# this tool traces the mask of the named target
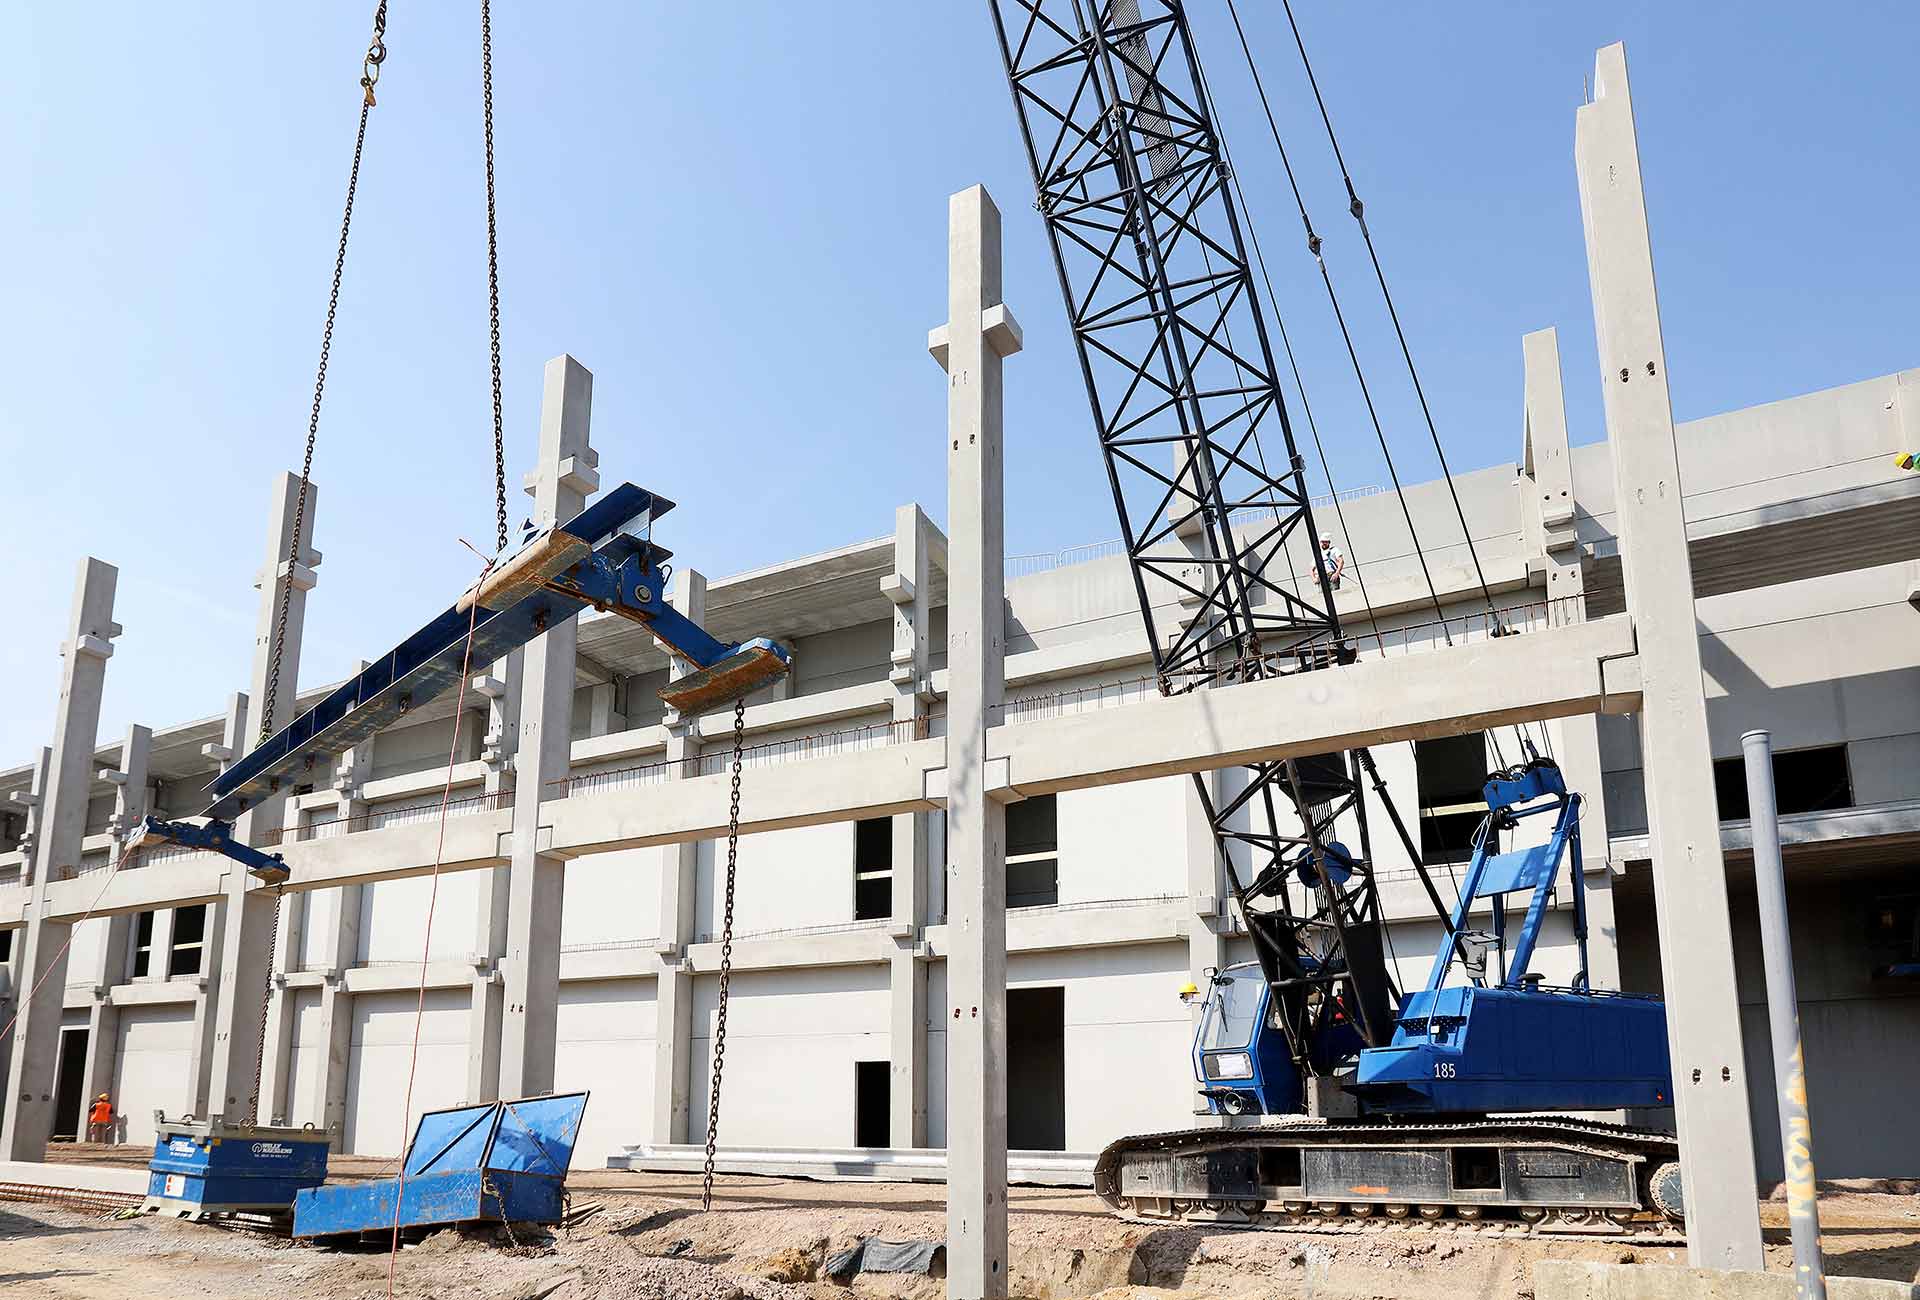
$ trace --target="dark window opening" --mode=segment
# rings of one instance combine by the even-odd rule
[[[134,946],[131,967],[131,976],[137,978],[146,976],[149,972],[154,918],[153,911],[143,911],[136,916],[134,930]]]
[[[854,920],[886,919],[892,915],[892,825],[890,817],[858,821],[856,825],[854,863]]]
[[[1463,862],[1471,858],[1473,837],[1487,812],[1483,791],[1488,768],[1485,734],[1477,733],[1416,742],[1415,748],[1422,859],[1429,864]]]
[[[1057,802],[1055,795],[1044,795],[1009,804],[1006,811],[1006,905],[1009,909],[1057,904],[1059,895],[1058,878]]]
[[[1007,990],[1007,1139],[1010,1150],[1065,1150],[1064,990],[1061,986]]]
[[[0,930],[0,965],[11,961],[14,930],[10,929]]]
[[[890,1148],[890,1061],[855,1061],[856,1082],[855,1146],[865,1148]]]
[[[1772,765],[1777,811],[1782,815],[1847,808],[1855,806],[1845,744],[1774,753]],[[1719,820],[1747,820],[1750,814],[1743,757],[1714,761],[1714,774]]]
[[[1497,1190],[1502,1186],[1499,1153],[1497,1148],[1459,1147],[1452,1151],[1452,1185],[1454,1190]]]
[[[175,909],[172,942],[167,969],[168,977],[199,974],[202,969],[202,952],[204,945],[207,904]]]

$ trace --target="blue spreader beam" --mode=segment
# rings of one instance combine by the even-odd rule
[[[693,671],[660,692],[664,701],[681,712],[699,713],[731,703],[785,676],[792,658],[785,647],[765,637],[734,644],[719,641],[669,605],[666,590],[670,552],[651,541],[652,522],[673,508],[674,502],[626,482],[563,524],[534,534],[451,606],[251,751],[208,784],[204,828],[147,818],[140,842],[164,841],[211,849],[240,861],[259,878],[275,884],[287,879],[284,862],[231,840],[231,822],[258,801],[324,770],[323,764],[457,685],[464,669],[491,663],[589,607],[618,614],[645,626],[671,653],[693,665]]]

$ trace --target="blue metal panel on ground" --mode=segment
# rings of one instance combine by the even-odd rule
[[[577,1093],[455,1108],[422,1115],[407,1153],[401,1178],[310,1188],[296,1197],[293,1236],[303,1239],[478,1221],[553,1222],[561,1216],[566,1174],[589,1095]]]
[[[230,1126],[211,1120],[161,1122],[149,1168],[148,1210],[184,1214],[246,1212],[285,1213],[299,1191],[319,1186],[326,1177],[330,1135],[311,1129]]]
[[[1408,996],[1392,1044],[1360,1053],[1357,1077],[1351,1088],[1371,1109],[1399,1113],[1554,1112],[1671,1105],[1670,1071],[1663,1004],[1652,997],[1562,990],[1453,986]]]

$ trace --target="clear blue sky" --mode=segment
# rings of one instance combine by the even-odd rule
[[[1027,351],[1009,365],[1008,548],[1018,554],[1116,533],[983,3],[498,4],[495,33],[507,413],[514,483],[532,458],[542,362],[568,350],[596,373],[595,436],[606,481],[632,478],[680,501],[662,540],[713,577],[887,531],[893,505],[915,498],[943,517],[943,385],[922,341],[943,314],[945,195],[984,180],[1006,213],[1006,296],[1026,327]],[[111,665],[103,734],[215,712],[246,676],[270,474],[297,467],[371,4],[25,5],[10,18],[9,75],[0,89],[0,554],[6,561],[0,765],[23,761],[49,736],[74,567],[85,552],[119,565],[122,641]],[[1574,112],[1596,46],[1626,39],[1636,93],[1677,415],[1694,417],[1916,365],[1916,9],[1910,4],[1361,5],[1302,0],[1298,8],[1456,469],[1513,460],[1519,445],[1521,333],[1559,326],[1575,438],[1599,436],[1599,402],[1571,144]],[[418,625],[465,584],[491,519],[476,6],[396,2],[365,168],[316,468],[321,566],[303,681],[332,679]],[[1193,0],[1193,19],[1235,153],[1343,486],[1382,481],[1220,0]],[[1412,478],[1432,473],[1277,5],[1244,0],[1252,36]]]

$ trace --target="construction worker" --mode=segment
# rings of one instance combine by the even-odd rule
[[[111,1141],[115,1120],[113,1108],[108,1094],[102,1093],[93,1102],[89,1111],[87,1130],[87,1141],[106,1143]]]
[[[1332,534],[1322,533],[1319,538],[1321,561],[1325,568],[1330,589],[1336,590],[1340,589],[1345,560],[1343,553],[1333,545]]]

